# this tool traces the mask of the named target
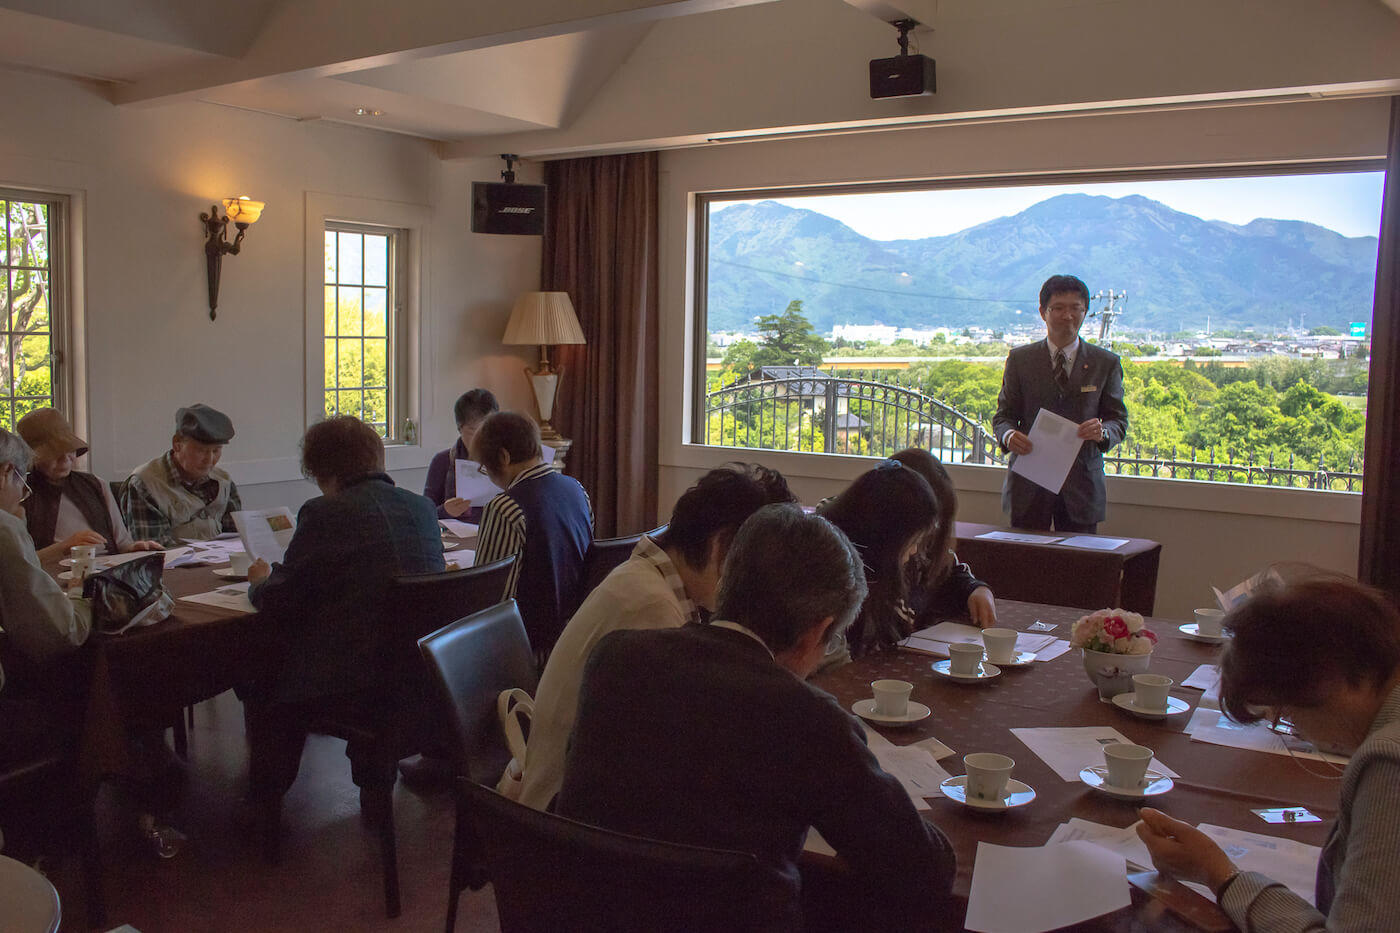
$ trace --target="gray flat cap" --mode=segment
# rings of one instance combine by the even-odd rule
[[[202,404],[179,408],[176,414],[176,433],[202,443],[213,444],[227,444],[235,434],[230,418],[221,412]]]

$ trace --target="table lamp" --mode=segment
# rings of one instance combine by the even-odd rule
[[[560,372],[549,363],[548,350],[551,345],[568,344],[581,345],[587,343],[567,292],[536,292],[523,293],[514,305],[503,339],[505,345],[539,345],[540,361],[534,370],[526,369],[537,405],[541,436],[545,440],[558,440],[561,435],[550,425]]]

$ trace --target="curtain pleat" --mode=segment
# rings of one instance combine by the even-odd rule
[[[1400,464],[1400,95],[1391,99],[1389,146],[1383,202],[1372,329],[1358,575],[1361,580],[1382,588],[1400,601],[1400,483],[1395,482]]]
[[[560,346],[556,355],[563,368],[554,422],[563,435],[574,440],[566,467],[588,490],[595,512],[598,538],[645,531],[654,524],[657,510],[658,372],[658,164],[655,152],[548,162],[546,166],[548,209],[542,261],[542,289],[569,292],[587,341],[585,346]]]

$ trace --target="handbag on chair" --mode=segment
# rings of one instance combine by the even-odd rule
[[[533,699],[528,692],[520,688],[510,688],[498,694],[497,709],[509,751],[512,756],[497,786],[497,791],[511,800],[518,800],[522,787],[523,767],[526,751],[526,733],[534,710]]]
[[[173,611],[174,601],[163,586],[164,553],[154,552],[145,556],[117,564],[99,573],[88,576],[83,582],[83,596],[91,602],[92,621],[95,627],[106,634],[119,634],[131,628],[153,624],[167,618]]]

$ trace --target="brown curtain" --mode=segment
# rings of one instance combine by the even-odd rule
[[[1400,600],[1400,484],[1395,483],[1395,472],[1400,463],[1400,95],[1391,99],[1389,150],[1384,191],[1372,330],[1358,576],[1361,580],[1383,588]]]
[[[588,343],[559,348],[558,357],[564,368],[554,422],[562,435],[573,439],[566,470],[583,484],[592,499],[598,537],[632,534],[652,527],[657,512],[658,372],[658,163],[656,152],[547,162],[548,208],[542,260],[542,288],[569,293]]]

